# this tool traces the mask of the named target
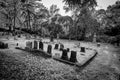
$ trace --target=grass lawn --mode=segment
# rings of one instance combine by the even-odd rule
[[[120,57],[120,53],[119,48],[115,48],[114,46],[104,44],[99,48],[96,47],[96,44],[81,42],[81,45],[84,46],[91,47],[98,50],[98,54],[97,56],[90,64],[83,68],[68,65],[52,59],[50,58],[45,58],[41,56],[39,56],[39,52],[37,56],[36,54],[38,53],[31,53],[19,50],[14,49],[15,44],[20,41],[18,40],[14,40],[12,39],[8,40],[1,38],[1,40],[10,44],[9,47],[9,49],[0,49],[0,80],[119,80],[120,78],[120,63],[119,59]],[[76,41],[71,41],[69,42],[65,40],[61,40],[61,42],[66,43],[79,43]],[[26,41],[21,39],[22,42],[25,42]]]

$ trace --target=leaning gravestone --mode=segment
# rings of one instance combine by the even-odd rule
[[[34,49],[37,49],[38,45],[38,42],[36,41],[34,41]]]
[[[43,46],[43,42],[40,41],[39,44],[39,49],[42,49],[43,51],[44,44]]]
[[[64,50],[63,48],[62,53],[61,59],[66,60],[68,60],[67,50],[65,48]]]
[[[73,62],[77,62],[76,55],[77,54],[76,51],[71,51],[70,61]]]
[[[59,45],[60,44],[55,44],[55,45],[54,49],[58,49]]]
[[[64,48],[64,45],[62,44],[60,44],[60,50],[61,52]]]
[[[53,46],[49,45],[48,44],[47,53],[51,54],[52,52],[52,47]]]
[[[85,54],[85,47],[81,47],[81,51],[79,52],[84,52]]]

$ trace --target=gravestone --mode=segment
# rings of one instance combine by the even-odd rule
[[[4,48],[8,48],[8,43],[5,44],[4,42]]]
[[[32,49],[32,42],[29,43],[29,48]]]
[[[6,43],[0,42],[0,47],[1,49],[5,49],[8,48],[8,43]]]
[[[81,47],[81,51],[79,52],[84,52],[85,54],[85,47]]]
[[[100,43],[97,43],[97,47],[100,47]]]
[[[50,38],[51,43],[52,42],[54,41],[54,37],[52,35]]]
[[[67,48],[67,52],[71,51],[69,50],[71,49]]]
[[[14,35],[14,40],[18,40],[16,35],[15,37]]]
[[[26,47],[30,49],[32,49],[32,42],[28,41],[27,43],[26,41]]]
[[[37,49],[38,47],[38,42],[36,41],[34,41],[34,49]]]
[[[54,49],[58,49],[59,45],[60,44],[55,44],[55,45]]]
[[[18,34],[18,38],[21,38],[21,34]]]
[[[47,53],[51,54],[52,52],[52,45],[48,45],[47,52]]]
[[[76,46],[80,48],[80,43]]]
[[[40,41],[39,44],[39,49],[42,49],[43,51],[44,44],[43,46],[43,42]]]
[[[60,44],[60,50],[61,52],[64,48],[64,45],[62,44]]]
[[[63,48],[62,53],[61,59],[66,60],[68,60],[67,50],[65,48],[64,50]]]
[[[77,62],[76,55],[77,54],[76,51],[71,51],[70,61],[73,62]]]
[[[96,34],[94,32],[93,41],[94,42],[96,42],[96,38],[97,38]]]
[[[15,45],[18,46],[18,43]]]
[[[1,44],[0,48],[2,48],[3,50],[4,46],[4,43],[1,42]]]

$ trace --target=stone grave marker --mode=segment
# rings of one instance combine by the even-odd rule
[[[97,47],[100,47],[100,43],[97,43]]]
[[[70,61],[73,62],[77,62],[76,56],[77,52],[75,51],[71,51]]]
[[[60,44],[60,50],[61,52],[64,48],[64,45],[62,44]]]
[[[58,49],[59,45],[60,44],[55,44],[55,45],[54,49]]]
[[[48,45],[47,52],[47,53],[51,54],[52,52],[52,45]]]
[[[42,49],[43,51],[44,44],[43,46],[43,42],[40,41],[39,44],[39,49]]]
[[[14,35],[14,40],[18,40],[16,35],[15,37]]]
[[[81,51],[79,52],[84,52],[85,54],[85,47],[81,47]]]
[[[21,34],[18,34],[18,38],[21,38]]]
[[[67,49],[68,53],[70,50],[68,47]]]
[[[38,47],[38,42],[36,41],[34,41],[34,49],[37,49]]]
[[[8,48],[8,43],[6,43],[0,42],[0,47],[1,49],[5,49]]]
[[[15,45],[18,46],[18,43]]]
[[[32,49],[32,42],[29,43],[30,49]]]
[[[68,54],[66,53],[68,53],[66,49],[64,49],[63,48],[62,53],[61,59],[66,60],[68,60]]]
[[[30,49],[32,49],[32,44],[30,43],[33,43],[29,41],[27,42],[26,43],[26,47]]]

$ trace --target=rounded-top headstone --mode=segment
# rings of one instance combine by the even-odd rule
[[[58,49],[59,45],[60,44],[55,44],[55,45],[54,49]]]
[[[81,47],[81,51],[79,52],[85,52],[85,47]]]
[[[64,45],[62,44],[60,44],[60,50],[61,52],[64,48]]]
[[[29,43],[29,48],[32,49],[32,42]]]
[[[63,48],[62,53],[61,59],[66,60],[68,60],[67,50],[65,48],[64,50]]]
[[[44,48],[43,43],[41,40],[39,43],[39,49],[42,49],[43,51],[43,46]]]
[[[37,49],[38,45],[37,41],[34,41],[34,49]]]
[[[70,61],[73,62],[77,62],[76,56],[77,52],[75,51],[71,51]]]
[[[51,54],[52,52],[52,45],[48,45],[47,52],[47,53]]]

